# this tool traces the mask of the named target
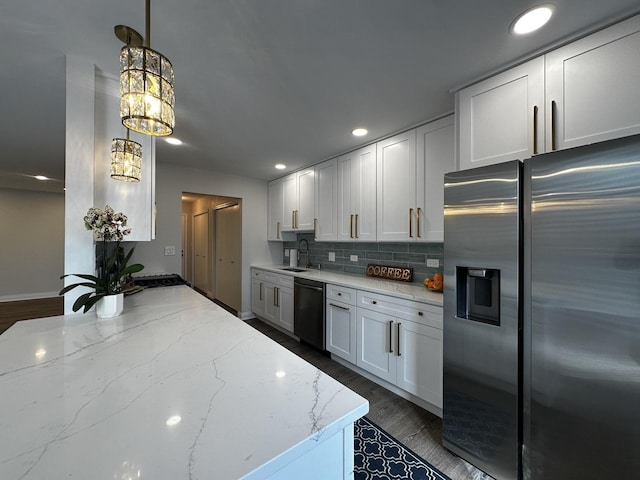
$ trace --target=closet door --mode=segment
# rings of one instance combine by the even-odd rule
[[[233,205],[216,210],[216,238],[215,242],[216,260],[215,283],[215,298],[226,305],[236,310],[240,309],[241,239],[241,213],[239,205]]]
[[[209,228],[208,211],[195,215],[193,219],[194,223],[194,286],[207,294],[209,287],[208,247],[209,240],[208,230]]]

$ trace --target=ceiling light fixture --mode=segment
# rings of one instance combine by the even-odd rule
[[[368,130],[364,128],[357,128],[352,131],[353,136],[358,136],[358,137],[367,135],[368,134]]]
[[[167,143],[171,144],[172,145],[181,145],[183,142],[177,138],[171,137],[165,139]]]
[[[276,169],[281,170],[285,169],[286,167],[286,165],[282,164],[276,164],[275,167]]]
[[[110,174],[112,179],[128,182],[139,182],[141,177],[142,151],[142,145],[129,139],[129,129],[127,129],[127,134],[126,139],[116,138],[112,139]]]
[[[510,26],[510,31],[515,34],[522,35],[530,33],[539,29],[549,21],[554,11],[554,7],[551,5],[540,5],[529,10],[518,16]]]
[[[139,33],[127,26],[119,25],[114,28],[116,36],[127,45],[121,49],[120,58],[120,115],[124,126],[136,132],[154,136],[166,136],[172,134],[175,124],[174,106],[175,102],[174,89],[174,72],[171,62],[160,53],[150,48],[150,0],[145,0],[145,36],[143,40]]]

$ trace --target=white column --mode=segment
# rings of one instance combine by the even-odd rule
[[[65,169],[65,254],[64,269],[65,273],[95,273],[94,246],[91,232],[85,229],[82,219],[94,202],[94,118],[95,86],[95,65],[86,59],[72,56],[66,56],[66,104]],[[72,306],[76,298],[87,290],[76,288],[65,296],[65,314],[73,313]],[[74,277],[66,278],[65,284],[73,283],[79,280]]]

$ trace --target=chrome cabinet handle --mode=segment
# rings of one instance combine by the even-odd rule
[[[353,238],[353,220],[354,216],[352,213],[350,216],[350,238]]]
[[[358,233],[358,221],[359,215],[357,214],[355,214],[355,238],[359,238]]]
[[[280,239],[280,231],[281,227],[280,222],[279,220],[277,223],[277,239]]]
[[[397,326],[397,356],[401,356],[400,345],[400,331],[401,323],[398,323]]]
[[[261,301],[264,300],[263,295],[263,284],[262,281],[259,285],[259,298]]]
[[[316,218],[314,218],[314,222],[313,235],[315,241],[317,238],[317,227],[318,219]]]
[[[537,122],[538,116],[538,112],[539,108],[536,104],[533,109],[533,155],[537,155],[538,153],[537,143],[538,129],[538,120]]]
[[[388,322],[389,330],[389,353],[393,353],[392,333],[393,322],[394,321],[390,321]]]
[[[417,238],[421,238],[421,229],[420,225],[421,217],[421,209],[419,206],[417,209],[417,230],[416,234]]]

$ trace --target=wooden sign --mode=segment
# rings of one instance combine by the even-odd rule
[[[366,272],[366,276],[400,281],[411,282],[413,274],[413,268],[409,267],[400,267],[386,266],[374,264],[368,264]]]

